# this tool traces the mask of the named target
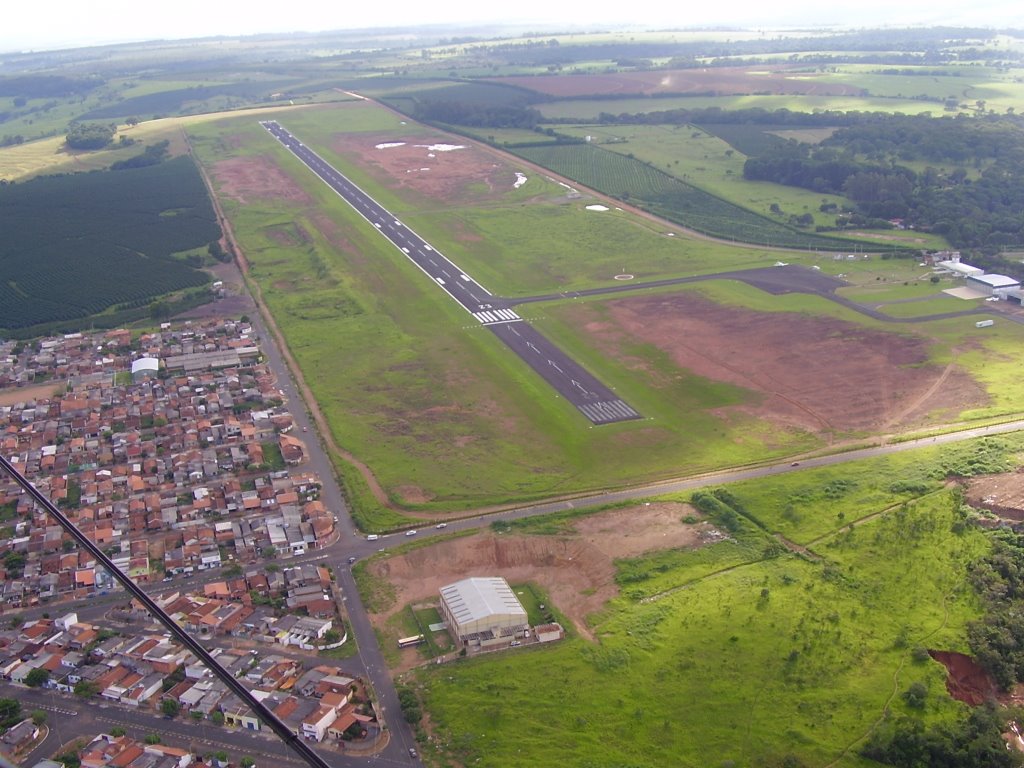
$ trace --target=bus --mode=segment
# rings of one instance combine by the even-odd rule
[[[420,644],[424,642],[425,638],[423,634],[398,639],[398,647],[403,648],[412,647]]]

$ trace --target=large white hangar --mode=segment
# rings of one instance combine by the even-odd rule
[[[529,626],[526,612],[505,579],[500,577],[472,577],[441,588],[441,612],[453,637],[461,644],[483,646],[503,642],[516,635],[521,635]]]

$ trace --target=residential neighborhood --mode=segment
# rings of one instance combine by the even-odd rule
[[[132,579],[144,582],[259,560],[303,555],[330,542],[335,534],[336,511],[328,510],[319,499],[320,478],[292,468],[304,459],[304,441],[292,436],[293,422],[272,374],[263,362],[250,325],[230,320],[170,326],[135,338],[126,330],[70,335],[27,344],[7,342],[0,349],[0,387],[14,385],[15,402],[0,403],[0,450]],[[0,608],[28,607],[63,598],[82,598],[116,588],[113,579],[5,477],[0,482]]]

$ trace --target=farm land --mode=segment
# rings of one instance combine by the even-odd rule
[[[178,257],[192,251],[202,251],[221,234],[195,165],[186,157],[158,165],[82,177],[49,177],[0,188],[0,225],[6,234],[0,252],[6,280],[0,288],[0,327],[16,333],[36,333],[55,321],[77,321],[110,310],[112,325],[149,315],[148,306],[155,297],[205,285],[209,277]],[[73,252],[67,248],[68,241],[76,243]]]
[[[739,513],[729,530],[678,496],[584,516],[578,513],[525,521],[368,562],[369,580],[389,596],[373,608],[387,645],[401,625],[388,620],[436,594],[434,587],[473,571],[500,574],[514,584],[528,573],[572,626],[573,637],[555,645],[494,654],[442,665],[425,664],[413,650],[394,662],[430,712],[425,750],[441,765],[556,762],[567,765],[619,762],[635,765],[875,765],[856,754],[889,711],[894,717],[922,715],[905,701],[908,689],[924,687],[926,720],[950,723],[965,716],[963,706],[948,696],[946,670],[920,649],[964,651],[964,626],[979,615],[979,603],[964,578],[967,565],[988,549],[985,533],[964,524],[959,492],[944,481],[944,472],[996,472],[1013,466],[1012,455],[1022,447],[1018,439],[967,444],[732,485],[720,497]],[[574,691],[568,707],[564,691]]]

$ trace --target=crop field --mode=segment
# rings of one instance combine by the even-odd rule
[[[856,751],[887,710],[898,716],[912,712],[901,694],[916,682],[927,690],[923,717],[930,722],[947,722],[963,711],[945,690],[946,671],[914,648],[963,651],[966,625],[980,609],[964,578],[967,564],[989,548],[985,533],[963,523],[958,497],[942,485],[942,470],[999,471],[1021,445],[984,443],[845,465],[840,469],[795,472],[779,478],[730,486],[728,500],[741,513],[729,540],[701,548],[654,551],[617,561],[615,579],[622,592],[588,617],[586,634],[545,647],[523,648],[438,666],[427,664],[409,676],[429,713],[431,740],[423,746],[439,763],[490,766],[517,764],[679,766],[742,765],[868,766]],[[542,549],[530,539],[557,538],[572,547],[572,534],[538,535],[527,525],[505,535],[524,537],[519,552]],[[784,550],[765,532],[777,530],[811,547],[805,556]]]
[[[602,97],[624,95],[695,94],[745,95],[751,93],[804,94],[846,96],[863,94],[863,88],[801,70],[799,75],[785,67],[770,65],[754,68],[744,66],[657,70],[653,71],[630,71],[596,74],[583,78],[573,75],[558,74],[528,78],[506,77],[497,81],[559,98]]]
[[[676,178],[637,159],[587,144],[521,148],[514,150],[527,159],[604,193],[642,207],[657,215],[694,230],[724,239],[770,245],[786,248],[850,248],[851,244],[840,239],[802,232],[732,203]]]
[[[185,157],[146,168],[73,177],[48,177],[0,188],[0,226],[5,234],[0,253],[5,281],[0,288],[0,328],[21,329],[49,321],[83,318],[112,307],[131,308],[168,292],[204,284],[208,276],[170,257],[176,253],[202,247],[221,236],[207,194],[193,163]]]
[[[117,137],[123,135],[135,140],[135,144],[124,147],[117,143],[106,149],[87,151],[68,150],[64,135],[25,143],[0,149],[0,178],[12,181],[22,180],[41,174],[71,173],[105,169],[115,162],[140,153],[145,147],[165,140],[169,142],[169,154],[178,156],[187,150],[184,129],[189,124],[214,120],[221,116],[234,114],[227,112],[222,115],[215,114],[197,115],[144,121],[135,126],[119,126]],[[253,108],[245,113],[256,118],[267,110],[260,108]],[[281,114],[281,108],[270,108],[277,114]],[[302,108],[294,108],[290,113],[298,112]]]
[[[577,99],[541,103],[535,107],[545,118],[593,121],[602,113],[615,115],[714,107],[725,109],[761,108],[772,111],[782,109],[801,111],[821,110],[899,112],[909,115],[941,111],[941,105],[934,102],[905,99],[876,97],[796,95],[743,95],[739,96],[668,96],[655,98]]]

